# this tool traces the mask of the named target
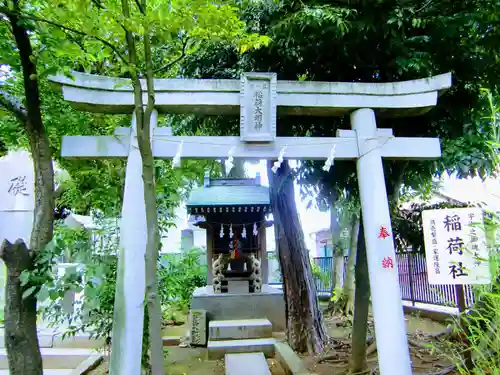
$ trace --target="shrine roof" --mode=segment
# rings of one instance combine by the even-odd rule
[[[191,194],[186,205],[190,212],[193,208],[210,207],[215,207],[220,208],[224,207],[259,206],[259,207],[266,206],[266,212],[270,204],[269,191],[268,187],[260,185],[260,176],[255,179],[205,179],[204,186],[194,190]],[[217,211],[223,212],[221,209]],[[208,209],[206,212],[210,212]]]

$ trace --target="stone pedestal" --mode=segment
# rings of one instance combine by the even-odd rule
[[[242,294],[249,293],[249,284],[248,280],[230,280],[230,279],[226,282],[228,282],[227,289],[227,293],[232,294]]]
[[[214,293],[212,285],[198,288],[194,291],[191,303],[191,309],[202,310],[206,310],[209,321],[216,320],[257,319],[261,319],[266,318],[271,321],[274,331],[284,331],[286,327],[285,308],[283,292],[264,283],[261,293],[247,293],[235,294],[225,293],[219,294]]]

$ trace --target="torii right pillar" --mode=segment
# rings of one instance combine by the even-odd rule
[[[371,296],[380,373],[385,374],[411,375],[412,371],[400,288],[392,232],[387,194],[381,152],[374,110],[364,108],[354,111],[351,115],[351,125],[356,134],[360,156],[357,161],[357,170],[368,265]]]

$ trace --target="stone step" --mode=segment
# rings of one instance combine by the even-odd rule
[[[74,371],[71,369],[44,369],[43,371],[43,375],[72,375],[70,374]],[[0,375],[10,375],[9,372],[9,370],[0,370]]]
[[[271,338],[261,338],[259,339],[231,340],[217,341],[208,341],[207,347],[209,360],[216,360],[224,358],[225,354],[244,353],[249,353],[262,352],[267,357],[273,357],[275,352],[275,339]]]
[[[209,340],[213,341],[230,340],[268,338],[272,338],[272,323],[267,319],[245,319],[241,320],[217,320],[209,322]]]
[[[266,359],[263,353],[259,352],[260,353],[251,353],[229,354],[225,354],[225,369],[226,375],[271,375]]]
[[[39,332],[38,335],[39,344],[40,348],[68,347],[87,348],[93,348],[102,347],[105,341],[94,339],[90,339],[90,335],[86,334],[81,334],[70,337],[66,337],[63,341],[62,334],[57,332],[49,332],[48,330],[45,332]],[[5,349],[5,340],[3,331],[0,330],[0,349]]]
[[[38,336],[39,344],[40,348],[51,348],[53,347],[55,334],[40,334],[39,332]],[[5,347],[5,339],[2,331],[0,335],[0,349],[4,349]]]
[[[96,350],[90,349],[81,349],[73,348],[69,349],[57,348],[41,348],[41,352],[42,356],[44,369],[53,370],[62,370],[70,368],[72,369],[77,368],[79,364],[87,359]],[[7,354],[5,349],[0,349],[0,370],[8,370],[8,363]]]

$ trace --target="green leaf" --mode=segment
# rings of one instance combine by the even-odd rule
[[[29,281],[31,276],[29,271],[25,270],[21,272],[20,278],[21,286],[26,286]]]
[[[22,299],[25,299],[32,295],[36,289],[36,286],[31,286],[31,287],[24,291],[22,295]]]
[[[38,75],[39,79],[45,78],[46,77],[50,75],[54,75],[57,74],[60,69],[58,66],[53,66],[49,68],[44,70],[40,73]]]

